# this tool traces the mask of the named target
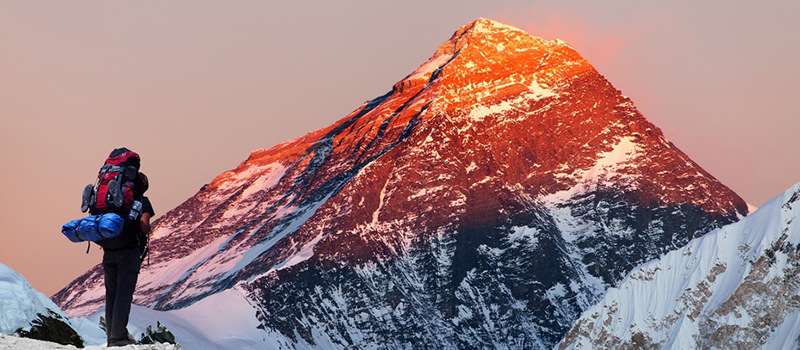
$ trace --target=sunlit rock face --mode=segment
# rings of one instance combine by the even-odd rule
[[[337,123],[266,150],[257,150],[234,170],[221,174],[200,192],[156,221],[150,266],[142,270],[135,302],[159,309],[183,308],[207,296],[236,286],[246,292],[264,329],[290,348],[300,346],[407,348],[550,348],[562,338],[576,319],[635,266],[681,246],[704,233],[747,215],[746,203],[669,142],[632,104],[570,46],[560,40],[546,41],[500,23],[481,18],[457,30],[432,57],[385,94],[367,102]],[[86,315],[98,309],[103,301],[102,272],[97,266],[53,297],[70,315]]]

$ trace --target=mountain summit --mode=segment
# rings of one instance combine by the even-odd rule
[[[697,236],[747,215],[745,202],[680,151],[589,63],[563,41],[545,41],[512,27],[481,18],[458,29],[427,62],[392,87],[391,91],[366,103],[333,125],[268,149],[255,151],[235,169],[221,174],[194,196],[159,219],[154,226],[152,264],[142,270],[135,302],[161,310],[184,308],[212,294],[233,288],[245,294],[267,336],[290,348],[317,344],[332,347],[411,348],[422,343],[431,348],[552,348],[566,333],[574,321],[637,265],[682,246]],[[96,312],[103,304],[102,272],[99,266],[81,276],[53,297],[71,316]]]

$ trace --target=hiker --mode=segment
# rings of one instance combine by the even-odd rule
[[[132,340],[128,336],[127,326],[134,292],[141,264],[147,252],[146,242],[150,231],[150,218],[155,214],[148,198],[144,194],[149,187],[148,180],[144,173],[138,172],[133,182],[136,199],[141,203],[141,213],[138,218],[126,223],[120,235],[108,240],[117,240],[111,244],[104,244],[103,264],[106,293],[106,304],[105,317],[108,346],[121,346],[132,344]]]
[[[62,226],[62,232],[71,242],[94,242],[104,249],[103,264],[106,293],[105,327],[109,346],[124,346],[134,342],[128,337],[127,327],[133,296],[142,262],[148,254],[147,241],[151,230],[150,220],[154,213],[151,203],[144,193],[150,188],[146,175],[140,172],[140,158],[138,154],[124,147],[113,150],[98,173],[96,184],[87,184],[82,194],[81,212],[89,212],[90,216],[72,220]],[[91,243],[87,247],[88,254]]]

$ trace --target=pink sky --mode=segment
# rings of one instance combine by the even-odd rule
[[[71,243],[59,233],[62,223],[82,215],[79,210],[80,192],[91,181],[111,148],[125,146],[139,152],[151,181],[150,195],[158,216],[181,203],[217,175],[236,166],[254,150],[271,146],[333,123],[415,70],[459,27],[479,17],[501,21],[547,39],[563,38],[636,103],[640,111],[694,160],[756,207],[800,180],[800,165],[796,155],[800,145],[800,20],[800,1],[678,1],[657,5],[650,2],[595,1],[549,2],[508,1],[421,1],[381,2],[348,0],[304,2],[274,1],[96,1],[9,1],[0,3],[0,160],[4,170],[0,176],[0,236],[0,262],[23,274],[36,288],[49,296],[101,260],[101,252],[96,247],[87,256],[84,245]]]

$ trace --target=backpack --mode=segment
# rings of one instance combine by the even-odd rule
[[[126,148],[117,148],[112,151],[100,170],[95,185],[89,184],[83,190],[81,212],[89,211],[91,215],[96,215],[113,212],[123,217],[127,217],[136,198],[133,182],[140,168],[140,158],[138,154]]]
[[[89,230],[94,234],[85,234],[77,238],[93,241],[107,250],[116,250],[139,246],[142,239],[137,233],[136,220],[141,212],[142,206],[142,192],[133,185],[140,167],[140,158],[138,154],[124,147],[115,149],[111,152],[98,174],[96,183],[87,185],[83,190],[81,207],[82,213],[88,211],[92,215],[88,218],[94,218],[108,214],[116,214],[124,220],[123,227],[112,236],[102,232],[102,227],[96,220],[93,225],[89,225],[85,222],[77,228],[95,228],[96,232]],[[66,232],[62,231],[71,241],[70,230]],[[82,234],[84,231],[75,231]]]

